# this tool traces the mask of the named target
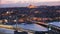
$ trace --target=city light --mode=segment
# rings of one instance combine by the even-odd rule
[[[17,22],[17,20],[14,20],[14,22]]]
[[[9,14],[8,10],[6,13]]]
[[[7,34],[19,34],[17,33],[21,34],[19,33],[23,34],[27,33],[28,34],[32,33],[33,34],[60,34],[60,3],[59,5],[60,1],[60,0],[1,0],[0,5],[0,34],[2,33]],[[4,32],[8,31],[7,32],[7,33]],[[12,30],[14,31],[11,31]]]
[[[7,19],[3,19],[5,20],[5,24],[6,23],[9,21]]]

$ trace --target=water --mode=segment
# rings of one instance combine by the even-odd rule
[[[36,31],[47,31],[47,28],[44,27],[36,24],[19,24],[18,27],[25,29]],[[17,25],[12,25],[15,27]]]
[[[35,24],[18,24],[18,27],[21,28],[28,30],[39,31],[48,31],[48,29],[42,26]],[[0,32],[2,32],[8,34],[14,34],[14,30],[4,29],[6,28],[0,28]],[[16,25],[11,25],[14,27],[16,27]]]
[[[4,29],[6,28],[0,28],[0,34],[14,34],[14,30]]]
[[[52,22],[48,24],[53,25],[54,25],[58,27],[60,27],[60,22]]]
[[[48,31],[47,28],[41,26],[36,24],[19,24],[18,27],[20,27],[24,29],[27,29],[37,31]],[[0,28],[0,34],[14,34],[14,30],[4,29],[6,28]],[[60,24],[60,22],[56,22],[52,22],[48,24],[53,24],[54,23],[54,25],[56,25],[60,27],[60,25],[57,24]],[[15,27],[17,26],[15,25],[11,25]]]

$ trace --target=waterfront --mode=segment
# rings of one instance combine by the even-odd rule
[[[30,32],[41,31],[47,31],[48,29],[42,26],[35,24],[21,24],[17,27],[20,27],[19,30],[20,29],[21,30],[22,32],[22,30],[20,28],[21,28],[23,29],[24,30],[23,31],[28,31],[26,32],[32,31]],[[2,28],[4,29],[1,29],[0,31],[4,32],[5,30],[5,33],[8,33],[12,34],[14,31],[6,29]],[[15,27],[16,27],[16,25],[11,25]],[[27,26],[28,26],[28,27],[27,28]],[[37,27],[37,28],[36,29],[36,27]],[[40,30],[40,28],[41,28],[41,29]],[[10,32],[8,32],[8,31],[9,31]]]
[[[18,28],[20,27],[20,28],[22,28],[22,30],[20,29],[20,31],[27,31],[27,32],[30,32],[28,30],[32,31],[33,32],[33,31],[44,31],[44,30],[49,32],[49,29],[47,27],[46,28],[40,25],[37,25],[37,24],[34,25],[34,24],[20,24],[20,25],[18,24]],[[14,32],[16,30],[6,29],[6,28],[0,28],[0,32],[1,32],[1,34],[5,34],[6,33],[6,34],[14,34]],[[59,22],[55,22],[55,23],[54,22],[50,22],[55,24],[55,23],[59,23]],[[16,28],[16,25],[11,25],[11,26],[14,26]],[[52,34],[53,32],[47,33],[50,34],[51,33]],[[54,31],[54,33],[57,33],[57,32],[55,32],[56,30]],[[60,26],[58,26],[59,28]],[[10,26],[10,25],[7,25]],[[57,25],[58,25],[58,24]],[[56,25],[55,25],[56,26]],[[28,27],[27,26],[28,26]],[[55,27],[56,28],[56,27]],[[4,33],[3,33],[4,32]],[[30,34],[30,33],[29,34]]]
[[[59,23],[60,19],[60,6],[37,6],[35,7],[34,5],[30,5],[27,7],[18,7],[4,8],[0,8],[0,30],[1,34],[6,34],[4,33],[9,34],[14,34],[15,31],[18,30],[18,32],[23,32],[23,31],[28,33],[31,34],[29,33],[34,33],[34,34],[38,32],[40,34],[40,33],[44,33],[45,34],[45,33],[49,34],[53,34],[58,33],[59,34],[60,28],[60,21]],[[31,7],[32,6],[34,7]]]

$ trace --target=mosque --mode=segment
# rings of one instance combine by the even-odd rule
[[[27,7],[30,8],[37,8],[37,6],[31,4]]]

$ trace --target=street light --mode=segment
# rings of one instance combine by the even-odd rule
[[[8,14],[10,12],[7,11],[6,13]]]

